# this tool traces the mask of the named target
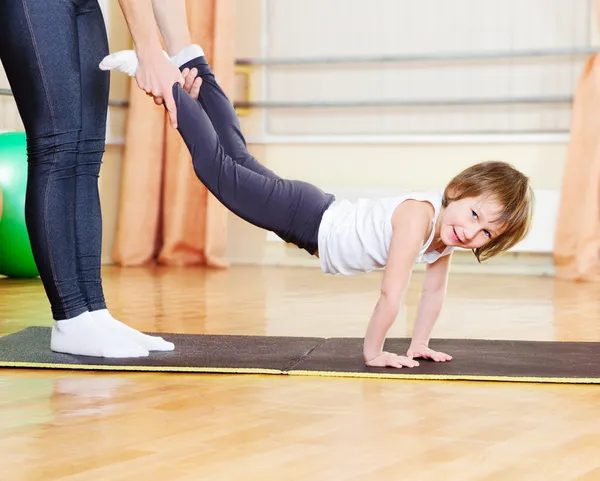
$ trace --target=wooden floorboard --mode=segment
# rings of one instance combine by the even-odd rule
[[[600,480],[600,386],[472,382],[411,381],[246,375],[127,373],[5,369],[0,370],[0,457],[3,480],[281,480],[383,481],[405,479],[457,481],[568,480]],[[224,334],[319,336],[362,336],[379,290],[380,273],[349,278],[324,276],[314,269],[235,267],[221,271],[198,268],[106,268],[103,272],[106,296],[114,316],[145,331]],[[600,341],[600,285],[564,282],[551,278],[451,275],[447,302],[434,333],[435,337],[541,340]],[[46,298],[39,282],[0,279],[0,334],[8,334],[32,325],[51,325]],[[405,305],[389,336],[410,336],[422,277],[415,273]]]

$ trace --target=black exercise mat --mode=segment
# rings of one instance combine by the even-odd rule
[[[176,344],[175,352],[152,353],[147,358],[111,359],[61,354],[50,351],[50,328],[31,327],[0,339],[0,367],[101,370],[279,374],[338,377],[358,377],[435,380],[465,380],[574,383],[600,383],[600,343],[588,342],[550,342],[461,339],[433,339],[429,345],[434,349],[446,352],[453,356],[452,362],[440,363],[419,359],[420,366],[415,368],[376,368],[365,366],[362,360],[362,338],[321,338],[270,336],[208,335],[188,334],[159,334],[164,338]],[[406,353],[410,339],[387,339],[385,349],[399,354]]]
[[[453,357],[451,362],[437,363],[419,358],[420,367],[395,370],[365,366],[361,359],[363,340],[350,338],[333,338],[324,341],[287,374],[296,374],[329,376],[338,375],[360,377],[399,377],[418,379],[474,380],[582,383],[600,383],[600,343],[592,342],[553,342],[465,339],[432,339],[429,344],[432,349],[448,353]],[[387,339],[384,350],[401,354],[406,353],[410,343],[410,339]]]
[[[298,362],[322,340],[317,338],[277,337],[222,335],[175,334],[158,334],[166,340],[175,343],[176,349],[170,352],[151,352],[149,357],[116,359],[55,353],[50,350],[50,341],[51,329],[44,327],[30,327],[20,331],[0,338],[0,366],[9,367],[119,370],[149,371],[206,372],[222,372],[280,374]]]

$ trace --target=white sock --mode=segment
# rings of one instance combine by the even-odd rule
[[[126,339],[139,345],[149,351],[170,351],[174,350],[174,344],[165,340],[161,337],[148,335],[136,330],[113,318],[107,309],[101,309],[103,310],[92,311],[91,314],[92,318],[100,324],[107,326],[114,330],[119,335]]]
[[[144,357],[149,355],[149,351],[131,340],[126,336],[120,335],[116,330],[105,324],[97,322],[87,311],[82,314],[66,320],[54,321],[51,337],[51,351],[77,355],[114,358],[123,358]]]
[[[111,70],[115,69],[122,72],[131,77],[135,76],[138,66],[138,59],[135,50],[122,50],[111,54],[103,58],[99,65],[100,70]],[[167,52],[163,52],[168,57]]]
[[[204,52],[200,46],[196,44],[190,44],[182,49],[181,51],[174,56],[170,58],[173,64],[179,68],[186,63],[200,56],[204,56]]]
[[[111,70],[115,69],[124,73],[131,77],[135,75],[139,64],[137,55],[135,50],[121,50],[113,53],[107,56],[100,62],[99,66],[101,70]],[[164,55],[175,65],[179,68],[183,64],[197,57],[205,55],[202,49],[199,45],[191,44],[182,49],[179,53],[170,58],[167,53],[163,51]]]

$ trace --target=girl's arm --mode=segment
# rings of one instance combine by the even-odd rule
[[[393,233],[379,299],[376,305],[366,332],[363,352],[365,361],[368,365],[397,367],[408,366],[418,366],[417,362],[406,357],[383,352],[383,345],[388,331],[397,316],[404,294],[409,283],[415,261],[423,242],[429,235],[433,213],[433,206],[429,203],[410,200],[402,203],[396,210],[392,218]]]
[[[441,311],[446,294],[449,270],[451,261],[451,254],[440,258],[434,263],[427,266],[422,292],[414,327],[412,341],[407,354],[408,358],[419,357],[428,358],[440,362],[450,361],[452,357],[444,353],[431,350],[428,346],[430,336],[436,321]]]

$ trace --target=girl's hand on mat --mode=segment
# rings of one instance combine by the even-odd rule
[[[418,362],[405,356],[400,356],[392,353],[386,352],[382,352],[381,354],[374,358],[369,361],[365,361],[367,366],[376,367],[392,367],[396,368],[409,367],[415,367],[420,366]]]
[[[452,360],[452,356],[442,352],[435,351],[423,344],[419,344],[413,345],[411,344],[407,352],[407,357],[411,359],[419,357],[432,360],[436,362],[446,362]]]
[[[197,76],[199,71],[195,68],[189,69],[185,68],[182,72],[185,82],[183,86],[184,90],[189,93],[191,97],[197,100],[199,96],[199,93],[202,82],[202,78]]]

